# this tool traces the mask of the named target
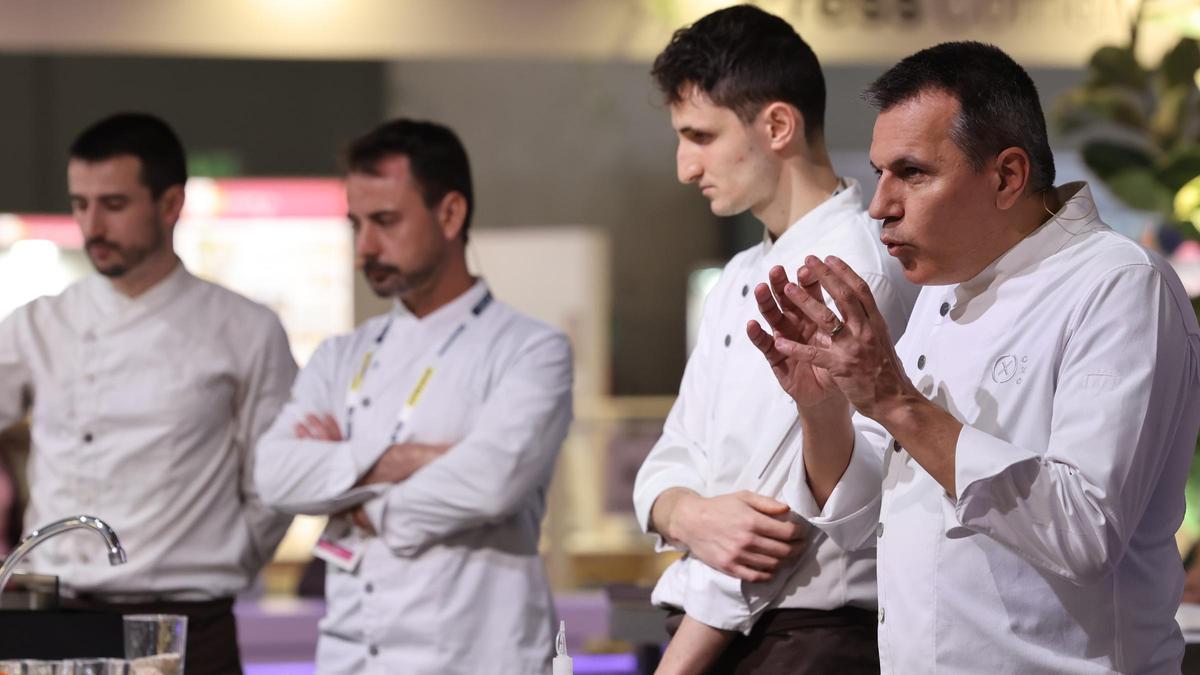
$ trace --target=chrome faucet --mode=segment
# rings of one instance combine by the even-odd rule
[[[79,515],[56,521],[29,533],[0,566],[0,592],[4,589],[17,564],[33,549],[49,538],[68,531],[81,528],[94,531],[104,540],[110,565],[119,565],[125,563],[127,559],[126,554],[115,532],[108,524],[96,517],[84,515]]]

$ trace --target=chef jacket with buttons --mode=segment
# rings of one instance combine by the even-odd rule
[[[548,672],[556,628],[552,600],[538,544],[547,491],[555,461],[571,419],[572,355],[566,336],[490,297],[485,283],[479,280],[469,291],[420,319],[398,301],[390,313],[369,320],[352,333],[325,341],[298,377],[291,401],[259,444],[256,480],[267,502],[287,510],[328,514],[391,444],[399,413],[425,368],[432,364],[435,372],[426,384],[400,441],[451,445],[447,452],[363,507],[379,536],[365,539],[363,558],[353,572],[329,565],[326,581],[327,614],[320,623],[316,670],[323,674],[523,674]],[[343,431],[347,429],[347,392],[370,352],[369,365],[361,380],[349,438],[336,442],[296,438],[293,428],[309,414],[332,414]],[[461,326],[461,331],[440,358],[434,355]]]
[[[849,466],[822,509],[816,508],[800,461],[788,486],[788,502],[836,541],[849,548],[878,545],[879,649],[884,673],[1179,673],[1184,643],[1174,618],[1185,578],[1174,537],[1185,511],[1184,487],[1200,424],[1200,328],[1177,275],[1162,258],[1108,228],[1099,218],[1088,186],[1078,182],[1057,189],[1064,208],[968,282],[923,289],[897,352],[910,379],[923,394],[964,424],[955,448],[955,494],[948,494],[881,425],[857,416],[856,439]]]
[[[127,552],[128,563],[110,567],[102,542],[91,532],[74,531],[47,540],[29,555],[30,570],[60,576],[65,593],[86,592],[118,601],[197,600],[230,597],[247,587],[272,555],[291,519],[262,505],[252,481],[253,446],[286,401],[297,370],[282,326],[274,312],[219,286],[196,278],[180,264],[164,280],[132,299],[119,292],[108,278],[92,273],[57,296],[39,298],[17,309],[0,324],[0,428],[22,419],[27,396],[33,396],[30,414],[32,446],[28,471],[30,499],[25,518],[26,531],[70,515],[98,516],[113,527]]]
[[[706,300],[695,349],[688,360],[677,400],[667,418],[661,438],[652,449],[636,477],[634,502],[639,524],[650,533],[650,512],[657,497],[670,488],[687,488],[707,498],[743,490],[778,497],[798,451],[779,451],[799,432],[794,402],[780,387],[770,367],[744,331],[749,319],[762,321],[753,292],[774,265],[782,265],[791,277],[808,255],[840,257],[861,271],[895,335],[901,334],[919,289],[904,278],[901,268],[879,242],[879,225],[864,212],[859,184],[846,179],[846,187],[792,224],[775,242],[765,235],[763,242],[738,254],[728,263]],[[833,610],[847,605],[875,608],[874,550],[846,551],[814,529],[805,554],[793,565],[778,574],[773,582],[749,583],[724,574],[689,555],[674,563],[663,573],[651,597],[655,604],[683,608],[690,617],[714,627],[748,633],[764,610],[781,607]],[[658,537],[659,549],[669,547]]]

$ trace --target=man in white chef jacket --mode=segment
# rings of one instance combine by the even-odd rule
[[[82,132],[71,146],[67,172],[71,211],[81,230],[87,255],[96,271],[57,295],[33,300],[0,323],[0,426],[9,426],[25,414],[24,400],[31,395],[30,501],[25,520],[26,531],[67,516],[86,514],[102,518],[114,528],[127,551],[128,563],[110,567],[103,546],[92,533],[74,532],[48,540],[31,553],[31,569],[60,576],[66,605],[134,613],[187,614],[186,672],[224,674],[241,672],[232,601],[268,562],[291,519],[262,505],[252,482],[253,445],[286,401],[297,370],[282,325],[272,310],[190,274],[173,251],[173,233],[183,205],[186,168],[183,146],[166,122],[146,114],[122,113],[103,119]]]
[[[878,673],[874,550],[847,551],[817,531],[808,533],[777,497],[796,453],[783,451],[787,439],[800,433],[793,401],[778,389],[770,369],[744,334],[745,325],[759,314],[751,290],[775,264],[794,270],[810,254],[843,256],[862,269],[896,335],[901,334],[918,291],[879,242],[879,225],[865,213],[860,185],[836,174],[824,144],[825,86],[817,56],[786,21],[753,6],[743,5],[715,11],[676,33],[654,64],[652,73],[667,101],[678,138],[677,167],[680,181],[697,184],[716,215],[730,216],[749,210],[764,224],[763,241],[733,257],[707,298],[694,352],[690,355],[677,399],[660,438],[639,470],[633,497],[640,524],[662,544],[688,553],[666,570],[651,596],[655,604],[683,612],[660,667],[662,673]]]
[[[1179,673],[1184,644],[1174,618],[1185,576],[1173,536],[1184,513],[1184,486],[1200,420],[1200,328],[1179,280],[1166,262],[1103,224],[1086,183],[1053,186],[1054,168],[1037,93],[1027,73],[1000,50],[977,42],[944,43],[908,57],[879,78],[865,96],[879,111],[869,155],[880,176],[870,212],[884,221],[882,239],[912,281],[925,285],[903,338],[894,349],[870,291],[844,260],[809,258],[796,284],[776,284],[792,321],[769,301],[762,308],[778,339],[756,325],[748,329],[811,429],[789,488],[789,502],[813,524],[848,548],[878,544],[879,646],[884,673]],[[840,319],[813,298],[819,288],[834,296]],[[847,399],[859,413],[850,419]]]
[[[329,562],[326,585],[327,613],[321,624],[316,666],[320,673],[474,673],[519,674],[547,672],[554,641],[552,599],[537,545],[551,472],[571,418],[572,355],[565,335],[512,309],[468,272],[464,251],[474,203],[467,154],[453,131],[436,123],[397,119],[352,142],[347,153],[347,197],[358,265],[376,294],[396,300],[391,312],[366,321],[355,332],[325,341],[298,377],[290,402],[257,447],[256,481],[267,503],[292,512],[333,515],[315,552]]]

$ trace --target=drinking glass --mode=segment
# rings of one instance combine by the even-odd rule
[[[23,663],[25,675],[74,675],[73,662],[65,661],[25,660]]]
[[[125,658],[130,662],[128,670],[136,675],[182,675],[186,643],[187,617],[182,615],[150,614],[124,616]]]

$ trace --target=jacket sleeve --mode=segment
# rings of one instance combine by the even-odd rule
[[[669,488],[686,488],[702,495],[706,494],[708,453],[705,443],[709,405],[709,397],[713,395],[710,373],[711,365],[713,308],[722,288],[719,283],[709,294],[699,328],[695,347],[687,361],[677,397],[665,421],[662,434],[648,454],[636,475],[633,497],[636,518],[643,531],[654,536],[658,551],[677,549],[652,529],[650,520],[652,508],[658,497]]]
[[[236,419],[237,428],[236,437],[241,460],[240,483],[244,514],[247,520],[254,548],[252,559],[247,562],[251,572],[256,573],[261,566],[269,561],[291,522],[292,517],[267,506],[260,497],[254,481],[255,445],[287,401],[297,370],[284,328],[273,313],[266,328],[258,337],[259,343],[251,352],[249,367],[239,388],[240,398],[237,404]]]
[[[344,392],[337,390],[335,383],[344,338],[333,338],[322,343],[309,362],[296,378],[290,400],[258,441],[253,469],[254,483],[263,502],[283,512],[297,514],[325,515],[342,511],[349,506],[346,497],[360,477],[366,473],[387,447],[369,437],[336,442],[297,438],[293,428],[309,414],[330,414],[337,418],[344,403]]]
[[[0,430],[5,429],[20,421],[26,413],[26,403],[32,390],[32,377],[23,354],[20,336],[20,326],[27,321],[32,308],[29,304],[18,309],[0,322]]]
[[[464,439],[404,481],[389,487],[381,496],[368,502],[365,508],[371,523],[389,548],[399,556],[412,556],[428,545],[469,528],[507,517],[518,510],[536,491],[547,486],[572,417],[572,390],[573,368],[571,349],[564,335],[546,330],[529,339],[517,350],[489,394],[476,424]]]
[[[863,434],[858,465],[843,478],[863,492],[850,496],[844,488],[838,499],[848,505],[834,504],[833,509],[849,508],[851,516],[846,522],[838,524],[822,522],[807,489],[801,451],[802,436],[797,423],[790,434],[784,437],[783,456],[775,468],[741,487],[772,497],[781,497],[793,507],[793,519],[803,520],[802,515],[813,517],[819,522],[818,530],[808,532],[811,554],[817,545],[837,545],[844,549],[856,549],[872,542],[880,493],[880,472],[873,470],[877,463],[874,449]],[[806,554],[778,572],[772,580],[765,582],[746,582],[718,571],[696,560],[689,560],[688,590],[684,608],[688,615],[712,627],[748,634],[762,614],[775,605],[780,595],[792,587],[792,578],[810,554]],[[903,334],[912,306],[881,274],[863,273],[889,326],[893,340]],[[839,535],[829,543],[824,543],[821,533],[823,524]],[[825,302],[833,308],[833,300],[826,295]],[[787,487],[796,481],[800,481],[797,488]]]
[[[1020,447],[970,426],[964,426],[956,445],[955,472],[957,494],[944,503],[961,525],[996,539],[1036,566],[1079,584],[1089,584],[1111,573],[1123,555],[1161,480],[1175,480],[1181,496],[1200,417],[1200,342],[1190,308],[1175,300],[1160,273],[1152,265],[1129,265],[1119,269],[1096,286],[1077,311],[1061,354],[1056,391],[1052,403],[1050,439],[1046,449]]]

